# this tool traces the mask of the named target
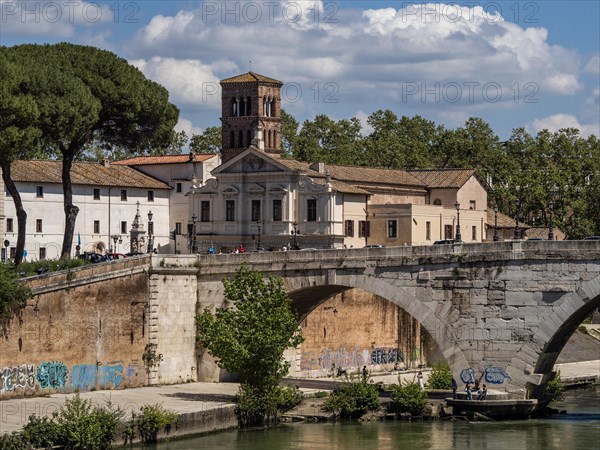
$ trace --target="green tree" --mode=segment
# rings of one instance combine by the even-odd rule
[[[427,404],[428,398],[427,393],[419,388],[418,384],[415,381],[402,383],[400,379],[400,384],[392,386],[392,391],[391,395],[392,403],[392,408],[399,412],[407,412],[413,415],[420,415]]]
[[[452,373],[446,361],[441,361],[441,362],[432,366],[432,370],[429,376],[427,384],[428,388],[433,389],[452,389]]]
[[[217,358],[217,364],[228,371],[237,374],[240,382],[240,399],[238,405],[238,411],[244,423],[248,425],[273,420],[277,414],[277,406],[280,395],[278,391],[278,382],[288,372],[289,364],[283,360],[283,353],[287,348],[299,345],[302,340],[298,327],[297,317],[291,308],[291,299],[287,296],[281,278],[270,277],[265,281],[260,273],[251,270],[244,264],[232,278],[223,280],[225,298],[233,306],[218,308],[214,314],[209,308],[197,316],[198,343]]]
[[[189,146],[190,150],[200,154],[217,153],[221,150],[222,144],[222,131],[221,127],[209,126],[200,134],[195,134],[191,137]]]
[[[121,58],[110,52],[92,47],[63,43],[52,45],[22,45],[6,48],[6,55],[12,62],[26,68],[30,76],[22,86],[22,92],[35,98],[40,113],[37,123],[42,133],[42,143],[48,154],[60,155],[62,159],[62,179],[64,199],[65,230],[60,258],[70,258],[78,207],[73,204],[71,174],[72,165],[90,143],[98,143],[125,148],[131,151],[156,150],[169,145],[173,140],[173,128],[178,118],[178,109],[168,102],[168,92],[161,86],[149,80],[137,69]]]
[[[293,116],[282,109],[281,112],[281,138],[282,154],[287,157],[292,157],[294,154],[298,133],[298,129],[299,125],[297,121]]]
[[[4,332],[8,323],[17,311],[26,306],[26,302],[31,296],[31,291],[27,285],[20,281],[16,272],[15,267],[9,264],[0,264],[0,327]]]
[[[325,409],[333,412],[342,418],[359,418],[368,411],[377,409],[380,405],[379,398],[379,390],[378,385],[368,382],[368,378],[360,376],[358,379],[354,378],[349,378],[344,382],[334,391],[329,395],[324,404]]]
[[[22,199],[12,179],[11,168],[12,162],[18,159],[30,156],[39,149],[39,139],[42,132],[34,125],[39,116],[39,111],[33,96],[21,93],[21,86],[26,79],[26,71],[16,64],[9,62],[6,56],[6,47],[0,47],[0,166],[4,183],[14,202],[17,219],[17,236],[16,251],[14,261],[16,265],[20,264],[23,258],[23,252],[25,243],[27,214],[23,207]]]

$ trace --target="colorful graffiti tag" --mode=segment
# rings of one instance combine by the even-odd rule
[[[96,382],[96,376],[97,366],[94,364],[80,364],[72,367],[71,374],[71,384],[73,387],[82,391],[91,390],[89,389],[95,388]]]
[[[404,361],[404,356],[402,352],[395,348],[377,348],[372,350],[362,349],[358,346],[349,349],[341,348],[335,350],[329,349],[325,349],[320,353],[316,355],[310,352],[303,353],[301,361],[301,370],[331,370],[332,367],[343,368],[361,367],[367,365],[393,364]]]
[[[41,388],[58,388],[65,387],[67,379],[68,371],[64,363],[55,361],[53,362],[45,362],[39,365],[37,369],[37,377],[38,383]]]
[[[485,368],[485,372],[484,377],[485,381],[492,384],[501,384],[505,381],[511,381],[512,379],[502,368],[490,366]]]
[[[466,382],[474,383],[475,381],[475,371],[471,368],[467,368],[469,369],[463,369],[461,372],[460,377],[463,383],[468,383]]]
[[[6,367],[0,370],[0,393],[5,392],[12,392],[15,388],[28,389],[33,389],[35,386],[35,366],[26,364],[20,366],[10,367]]]

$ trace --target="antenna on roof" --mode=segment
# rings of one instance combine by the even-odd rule
[[[252,66],[251,68],[252,64],[252,62],[250,59],[249,64],[249,70],[251,73],[252,70]]]

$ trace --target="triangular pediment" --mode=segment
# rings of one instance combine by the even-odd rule
[[[238,173],[285,172],[289,172],[288,168],[279,163],[277,159],[272,157],[264,152],[253,146],[252,146],[221,165],[212,171],[213,175],[232,173]]]
[[[247,192],[251,194],[262,194],[265,192],[265,188],[257,184],[253,183],[254,184],[250,184],[246,189],[246,193]]]

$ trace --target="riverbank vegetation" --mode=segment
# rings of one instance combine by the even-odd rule
[[[68,450],[106,450],[111,449],[122,429],[124,443],[132,442],[138,435],[142,443],[151,443],[156,442],[158,433],[164,429],[168,429],[177,421],[177,413],[165,409],[160,405],[145,405],[141,407],[141,413],[132,416],[130,423],[125,421],[125,411],[119,407],[115,407],[109,402],[104,406],[93,406],[91,400],[82,399],[78,394],[70,399],[66,399],[64,405],[49,418],[31,415],[22,431],[9,434],[0,435],[0,450],[28,450],[34,448],[50,448],[59,447]]]
[[[432,369],[429,375],[427,386],[430,389],[435,389],[448,390],[452,389],[452,373],[446,361],[442,361],[432,365]]]
[[[291,308],[291,301],[286,292],[281,278],[270,277],[265,281],[261,273],[251,270],[244,264],[236,272],[232,278],[223,280],[225,298],[228,304],[214,311],[208,308],[196,316],[198,344],[217,359],[218,366],[237,375],[240,385],[237,401],[237,414],[242,426],[250,426],[276,423],[284,405],[289,405],[294,396],[288,394],[287,388],[280,388],[279,381],[288,373],[289,365],[283,358],[283,352],[288,348],[298,346],[302,341],[295,312]]]

